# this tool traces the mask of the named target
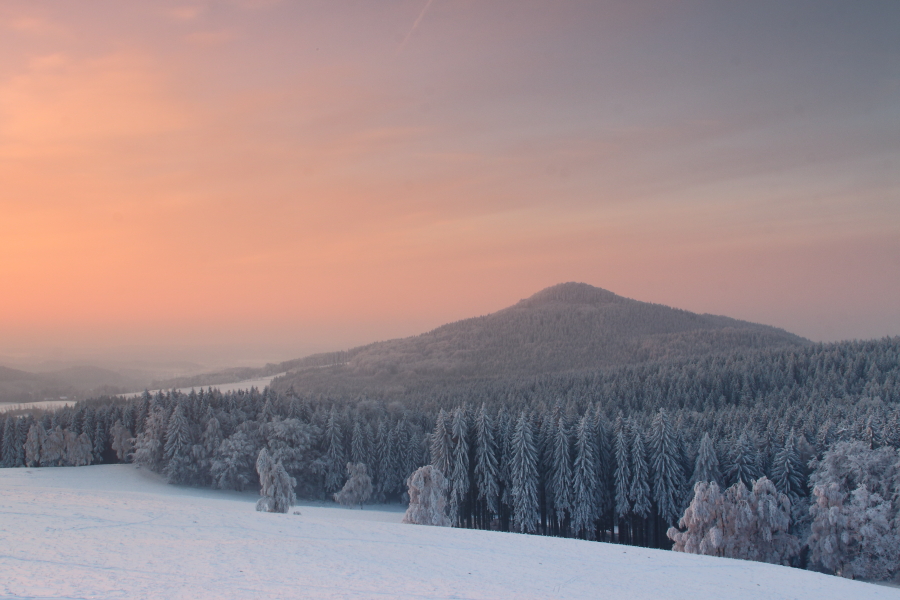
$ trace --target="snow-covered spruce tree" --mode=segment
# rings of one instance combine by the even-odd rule
[[[723,483],[718,459],[714,443],[710,437],[708,432],[704,432],[700,445],[691,480],[691,489],[694,490],[696,482],[714,482],[720,485]]]
[[[801,496],[805,495],[804,486],[806,479],[802,463],[796,445],[794,429],[792,428],[786,439],[783,447],[774,457],[771,469],[773,483],[780,492],[786,494],[794,504],[798,502]]]
[[[370,452],[367,446],[367,436],[360,420],[357,416],[354,420],[351,436],[351,463],[364,463],[370,459]]]
[[[550,488],[553,492],[553,511],[557,526],[563,535],[567,533],[566,526],[571,515],[573,502],[572,477],[573,475],[569,433],[564,418],[560,417],[557,422],[552,448],[552,458],[550,472]]]
[[[449,417],[442,408],[436,419],[434,431],[431,440],[431,452],[432,465],[442,474],[451,472],[452,443],[450,436],[450,428]]]
[[[469,428],[466,408],[458,407],[451,412],[451,437],[452,443],[450,481],[450,502],[449,506],[451,521],[455,527],[462,527],[466,525],[469,509],[467,501],[470,486],[469,471]]]
[[[616,468],[614,477],[615,495],[615,513],[618,524],[618,543],[631,543],[630,530],[628,526],[628,518],[631,513],[631,503],[629,491],[631,482],[630,451],[623,425],[620,421],[616,434],[615,457]]]
[[[364,463],[352,463],[348,462],[346,466],[347,474],[347,479],[342,488],[339,492],[333,494],[334,500],[343,506],[358,506],[362,509],[363,504],[369,500],[372,494],[373,488],[372,482]]]
[[[632,509],[632,528],[634,537],[633,544],[647,546],[646,525],[652,510],[649,471],[643,439],[643,435],[638,425],[633,422],[632,427],[631,462],[632,468],[628,494]]]
[[[372,467],[373,473],[374,497],[377,502],[384,502],[389,491],[389,480],[392,467],[389,439],[389,429],[384,418],[380,418],[377,427],[374,446],[373,445],[374,454],[369,463]]]
[[[163,465],[164,457],[164,440],[167,427],[167,418],[165,409],[162,405],[156,404],[149,409],[150,411],[143,425],[142,431],[138,435],[135,442],[134,462],[156,472],[160,471]]]
[[[758,459],[757,452],[750,438],[746,433],[742,433],[732,449],[731,458],[728,473],[729,482],[733,484],[739,481],[743,482],[745,486],[751,486],[753,481],[758,477]]]
[[[449,485],[446,479],[438,469],[432,465],[427,465],[418,469],[407,478],[410,500],[408,508],[402,520],[402,523],[438,526],[450,526],[451,522],[447,514],[447,495],[449,491]]]
[[[2,454],[2,467],[16,467],[17,446],[19,443],[17,432],[17,418],[11,417],[7,417],[3,429]]]
[[[320,487],[315,483],[322,468],[322,462],[313,448],[315,442],[321,434],[321,430],[316,425],[294,418],[283,419],[275,417],[261,427],[259,433],[263,438],[273,461],[282,464],[287,473],[301,484],[300,491],[306,495],[317,495],[322,493]]]
[[[494,436],[493,425],[483,402],[476,415],[474,427],[475,447],[475,458],[474,473],[479,505],[479,521],[481,529],[488,529],[493,518],[498,514],[500,488],[497,452]]]
[[[346,471],[345,482],[341,490],[332,495],[334,501],[344,506],[350,506],[359,505],[361,510],[363,503],[368,503],[374,496],[374,483],[371,477],[368,473],[368,467],[363,463],[356,463],[348,462],[346,466]]]
[[[332,493],[341,488],[343,481],[343,475],[345,468],[344,444],[342,432],[334,406],[331,406],[325,428],[325,473],[324,486],[326,492]]]
[[[104,459],[104,454],[107,448],[108,442],[108,436],[107,423],[102,414],[98,416],[92,431],[91,446],[92,444],[92,459],[94,463],[101,463]],[[88,434],[88,430],[82,433]]]
[[[614,440],[609,424],[603,416],[599,404],[595,407],[593,419],[589,420],[589,425],[593,430],[592,439],[593,437],[597,468],[596,472],[597,480],[595,489],[596,527],[595,534],[601,541],[606,541],[607,529],[611,540],[614,533],[615,522],[614,481],[614,473],[615,469],[613,447]]]
[[[165,466],[163,470],[169,483],[178,484],[193,484],[196,473],[196,469],[191,453],[193,443],[190,426],[183,405],[179,402],[172,413],[168,424],[164,449],[164,456]]]
[[[244,430],[238,430],[222,442],[212,461],[211,474],[215,487],[222,489],[230,489],[242,491],[248,488],[254,479],[253,474],[252,455],[258,452],[259,445]]]
[[[257,503],[256,510],[262,512],[272,512],[287,513],[291,506],[295,505],[296,499],[294,488],[296,481],[287,472],[280,461],[273,461],[266,448],[262,448],[257,459],[256,467],[260,483],[260,498]]]
[[[654,418],[649,441],[652,465],[652,495],[658,517],[660,522],[654,533],[655,545],[661,546],[660,538],[671,525],[675,524],[679,517],[684,476],[681,465],[676,435],[664,410],[660,410]]]
[[[586,539],[592,539],[594,535],[594,523],[598,516],[598,506],[595,500],[599,468],[590,417],[585,414],[579,421],[575,435],[575,455],[573,472],[572,495],[572,528],[574,536]]]
[[[537,529],[540,519],[538,499],[538,457],[531,423],[526,412],[522,411],[517,421],[513,434],[511,448],[512,455],[510,463],[513,510],[512,519],[514,530],[525,533],[534,533]]]

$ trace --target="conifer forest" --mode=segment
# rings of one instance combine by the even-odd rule
[[[373,483],[370,502],[408,502],[407,478],[421,466],[431,465],[448,479],[447,516],[452,526],[586,539],[772,562],[851,577],[890,579],[900,568],[900,337],[874,341],[833,343],[774,350],[748,350],[553,375],[477,380],[344,397],[264,390],[230,393],[205,388],[192,393],[146,393],[128,400],[106,396],[54,411],[0,415],[0,464],[5,467],[45,467],[130,462],[162,474],[173,484],[240,490],[258,490],[257,458],[283,466],[299,498],[329,499],[345,485],[349,465],[364,464]]]

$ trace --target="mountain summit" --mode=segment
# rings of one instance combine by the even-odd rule
[[[514,377],[606,367],[745,349],[760,349],[804,345],[809,341],[780,329],[715,315],[700,314],[625,298],[588,284],[571,282],[553,286],[498,312],[448,324],[421,335],[371,344],[343,352],[313,356],[283,364],[291,372],[276,381],[275,386],[285,389],[291,385],[298,389],[329,389],[329,380],[343,388],[352,379],[361,385],[400,384],[421,380],[452,378]]]

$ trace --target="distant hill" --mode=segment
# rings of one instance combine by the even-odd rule
[[[0,366],[0,402],[28,402],[58,399],[63,396],[71,401],[106,394],[113,394],[131,390],[137,387],[140,383],[114,371],[91,366],[76,366],[48,372],[36,373]]]
[[[273,388],[319,392],[388,389],[416,382],[466,378],[517,377],[607,367],[749,349],[767,349],[805,345],[811,342],[781,329],[715,315],[700,314],[625,298],[583,283],[565,283],[550,287],[512,306],[492,314],[451,323],[417,336],[375,343],[342,352],[316,355],[267,367],[268,374],[290,371],[273,382]]]

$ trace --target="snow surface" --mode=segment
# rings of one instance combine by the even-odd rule
[[[522,599],[579,598],[728,600],[773,599],[900,599],[900,590],[772,565],[565,539],[401,524],[402,508],[354,510],[321,503],[296,507],[301,515],[256,513],[254,495],[168,486],[156,475],[127,464],[70,468],[0,469],[0,598],[106,599],[139,598],[389,598]]]
[[[273,379],[287,373],[279,373],[274,375],[251,379],[243,380],[231,383],[215,384],[178,388],[176,391],[183,394],[188,394],[193,391],[210,388],[226,393],[242,391],[248,392],[254,387],[261,391],[271,383]],[[120,394],[118,396],[126,399],[140,396],[144,390]],[[166,392],[171,390],[165,389],[163,390],[149,390],[149,394],[155,394],[161,391]]]

